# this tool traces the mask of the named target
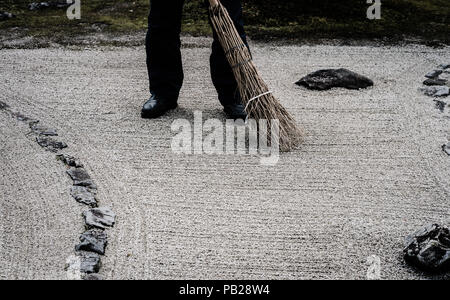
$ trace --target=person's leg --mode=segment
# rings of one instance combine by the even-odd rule
[[[240,104],[240,98],[235,79],[231,68],[225,56],[224,51],[217,37],[216,33],[214,33],[214,41],[212,47],[212,54],[210,60],[211,75],[213,83],[218,93],[219,100],[224,107],[235,104]],[[236,27],[236,28],[244,42],[248,46],[244,29],[244,26],[241,0],[221,0],[221,2],[227,10]]]
[[[150,92],[165,101],[176,102],[183,82],[183,75],[182,62],[180,48],[181,44],[180,39],[182,11],[184,0],[151,0],[151,8],[149,16],[149,22],[146,40],[147,64],[150,86]]]

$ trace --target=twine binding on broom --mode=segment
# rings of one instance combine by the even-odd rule
[[[247,111],[248,107],[251,103],[251,102],[260,98],[261,97],[272,93],[272,91],[268,91],[264,93],[250,99],[246,105],[245,107],[245,111]]]

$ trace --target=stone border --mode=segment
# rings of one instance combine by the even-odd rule
[[[445,111],[446,107],[450,107],[450,103],[445,102],[440,99],[447,98],[450,94],[450,83],[448,78],[450,78],[450,63],[442,63],[435,69],[424,75],[427,79],[423,83],[424,87],[418,89],[425,95],[434,98],[435,107],[442,113]],[[448,155],[450,156],[450,141],[446,142],[448,143],[442,146],[442,150]],[[447,78],[441,78],[444,74]]]
[[[0,111],[5,111],[13,118],[28,125],[36,143],[46,150],[57,154],[56,158],[64,164],[67,169],[66,172],[73,181],[70,191],[71,196],[79,203],[88,207],[82,214],[84,219],[85,227],[85,231],[79,237],[80,243],[74,247],[75,253],[66,262],[66,268],[68,279],[102,280],[98,273],[101,267],[101,256],[105,254],[106,247],[108,242],[108,236],[104,229],[114,227],[116,214],[106,207],[98,207],[97,187],[80,161],[72,156],[60,151],[69,147],[66,143],[57,139],[58,135],[57,131],[41,124],[40,121],[26,116],[19,112],[14,111],[8,104],[0,101]]]

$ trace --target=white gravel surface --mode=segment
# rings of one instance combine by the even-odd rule
[[[382,279],[431,278],[406,266],[402,259],[403,238],[429,222],[449,222],[450,158],[440,148],[450,137],[450,108],[446,107],[443,113],[436,109],[433,100],[418,91],[425,74],[440,64],[450,62],[449,48],[435,49],[422,46],[389,47],[349,46],[300,46],[252,45],[253,54],[261,73],[279,98],[308,133],[305,143],[299,150],[281,156],[279,164],[274,167],[260,166],[258,157],[219,155],[184,156],[172,153],[170,125],[175,118],[192,118],[194,110],[202,110],[205,116],[224,119],[209,76],[207,40],[184,39],[183,57],[186,77],[177,110],[158,120],[141,120],[139,109],[148,96],[144,48],[125,48],[0,50],[0,100],[55,129],[70,147],[64,152],[79,157],[98,186],[100,206],[110,206],[117,215],[117,224],[108,233],[110,238],[101,273],[106,279],[365,279],[368,267],[367,258],[372,255],[380,256]],[[52,153],[44,151],[27,134],[27,128],[0,111],[0,216],[0,278],[65,278],[63,266],[82,231],[81,206],[70,197],[70,180]],[[308,91],[292,84],[309,72],[328,67],[344,67],[374,79],[375,87],[360,91],[339,89],[323,92]]]

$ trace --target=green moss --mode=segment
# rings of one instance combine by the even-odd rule
[[[382,0],[382,20],[369,20],[365,18],[367,6],[366,1],[352,0],[333,1],[329,0],[264,0],[246,0],[243,5],[248,34],[254,39],[279,38],[299,39],[306,38],[399,38],[406,35],[419,37],[425,39],[437,39],[448,43],[450,39],[450,0]],[[113,1],[95,0],[82,0],[82,20],[67,20],[65,9],[52,9],[40,11],[28,11],[27,6],[32,0],[1,0],[0,11],[6,11],[16,14],[16,18],[0,22],[0,31],[18,27],[21,33],[55,39],[92,33],[100,29],[106,32],[126,33],[145,30],[149,8],[149,0],[117,0]],[[211,35],[211,30],[207,18],[207,9],[202,0],[185,1],[182,28],[183,32],[195,35]]]

